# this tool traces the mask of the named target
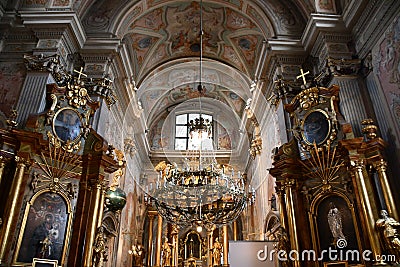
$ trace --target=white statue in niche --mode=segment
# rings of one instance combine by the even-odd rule
[[[333,244],[337,245],[338,240],[346,240],[346,239],[343,233],[342,222],[342,218],[341,213],[337,207],[335,206],[333,202],[330,202],[329,206],[330,206],[327,217],[329,226],[330,229],[333,237]]]

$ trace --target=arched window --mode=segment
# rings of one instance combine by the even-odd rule
[[[186,113],[184,114],[176,115],[175,126],[175,150],[213,150],[213,133],[212,124],[210,131],[207,133],[200,134],[196,133],[192,133],[190,136],[189,129],[189,122],[193,120],[198,119],[200,115],[199,113]],[[212,115],[202,114],[201,113],[202,119],[212,121],[213,119]]]

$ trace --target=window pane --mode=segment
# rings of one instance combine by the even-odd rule
[[[187,114],[184,114],[176,116],[176,124],[187,124]]]
[[[189,121],[192,120],[194,121],[196,118],[199,118],[199,114],[189,114]]]
[[[192,133],[192,136],[189,136],[188,129],[187,125],[191,120],[194,121],[199,118],[200,114],[198,113],[190,113],[186,114],[181,114],[176,116],[175,131],[175,150],[185,150],[189,149],[198,150],[198,149],[205,150],[213,150],[212,125],[209,132],[204,132],[201,136],[196,133]],[[205,120],[212,121],[213,116],[206,114],[202,114],[202,118]]]
[[[187,139],[180,139],[176,138],[175,141],[175,150],[185,150],[187,149],[186,146]]]
[[[202,113],[202,117],[206,120],[207,119],[210,121],[212,121],[212,116],[211,115],[203,114]]]
[[[176,126],[176,137],[187,137],[187,126]]]

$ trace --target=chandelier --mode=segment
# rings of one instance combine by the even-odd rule
[[[221,165],[217,163],[214,152],[202,150],[202,140],[211,136],[213,120],[203,118],[201,108],[201,98],[204,94],[205,90],[201,82],[202,76],[203,38],[203,27],[202,0],[200,2],[200,81],[198,86],[200,115],[194,120],[190,120],[187,125],[190,137],[193,141],[195,136],[199,143],[198,150],[190,150],[183,160],[183,167],[174,162],[161,162],[154,168],[157,173],[157,181],[146,186],[146,200],[155,206],[158,212],[164,219],[173,224],[180,225],[190,225],[195,227],[208,226],[214,225],[219,226],[224,225],[233,221],[240,215],[246,205],[248,197],[244,179],[240,172],[235,173],[233,168],[228,169],[227,165]]]
[[[220,226],[234,221],[240,214],[246,205],[247,197],[244,180],[239,171],[236,177],[232,169],[229,176],[226,169],[217,164],[214,157],[201,157],[202,150],[198,150],[196,159],[189,159],[185,158],[186,169],[180,169],[176,163],[169,164],[163,161],[158,164],[155,169],[159,172],[155,185],[151,184],[146,189],[146,193],[148,200],[152,202],[161,216],[171,223],[179,225],[191,225],[195,226],[208,225],[215,225]],[[201,164],[208,161],[209,164],[203,165]]]
[[[198,133],[201,138],[204,134],[204,133],[208,135],[209,136],[211,135],[212,125],[212,121],[208,119],[204,119],[201,114],[201,111],[198,119],[197,117],[195,120],[190,120],[188,124],[189,132],[191,137],[193,137],[193,133]]]

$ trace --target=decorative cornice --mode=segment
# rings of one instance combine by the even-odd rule
[[[60,12],[38,11],[20,11],[20,15],[24,25],[34,29],[42,29],[40,28],[49,29],[64,29],[65,33],[65,27],[67,27],[71,33],[73,33],[71,37],[74,37],[80,48],[82,48],[86,40],[86,35],[81,23],[75,12]]]
[[[318,36],[321,31],[340,32],[345,32],[346,30],[343,22],[341,16],[337,15],[319,14],[311,14],[310,18],[306,27],[303,33],[302,39],[302,43],[306,51],[309,51],[314,45],[314,43]]]
[[[289,53],[292,55],[297,53],[302,54],[304,53],[304,49],[300,40],[290,39],[286,40],[282,39],[271,39],[267,40],[268,49],[273,53]]]
[[[83,47],[83,50],[95,50],[99,52],[97,53],[101,53],[101,51],[112,51],[116,52],[118,51],[121,44],[121,40],[117,38],[106,38],[108,39],[102,38],[92,38],[92,37],[87,39]]]

